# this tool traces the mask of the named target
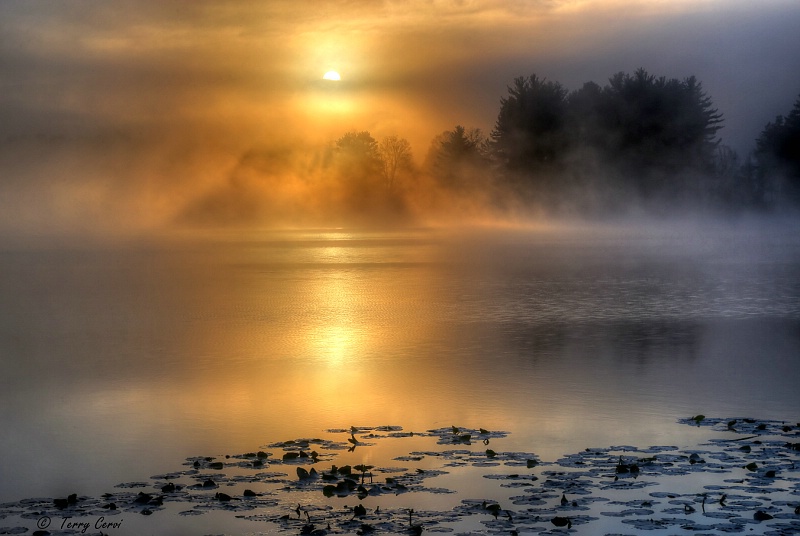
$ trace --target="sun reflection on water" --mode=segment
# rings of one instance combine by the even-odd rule
[[[339,325],[317,327],[309,340],[312,354],[331,367],[340,367],[357,356],[363,344],[360,333],[351,327]]]
[[[310,301],[309,306],[314,310],[314,321],[309,326],[306,336],[308,344],[308,356],[313,360],[320,360],[331,366],[340,366],[364,352],[365,341],[363,323],[359,321],[361,305],[358,286],[355,282],[353,276],[345,271],[336,271],[315,281],[303,293]],[[324,248],[323,256],[334,256],[341,255],[340,248]]]

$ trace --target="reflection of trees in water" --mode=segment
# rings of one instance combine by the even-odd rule
[[[618,359],[625,362],[633,362],[644,364],[652,360],[682,362],[695,360],[698,356],[699,339],[703,329],[698,323],[686,321],[658,321],[654,322],[639,322],[620,324],[612,327],[609,331],[609,339],[615,342],[617,350]]]
[[[507,344],[512,347],[517,354],[522,356],[526,363],[534,364],[540,360],[546,360],[558,357],[563,357],[565,349],[570,341],[574,337],[574,333],[570,333],[570,326],[562,323],[542,324],[533,324],[512,322],[503,324],[497,331],[502,335]]]
[[[577,363],[592,362],[618,361],[627,364],[642,364],[673,361],[677,363],[695,360],[699,355],[699,345],[703,327],[695,321],[631,321],[575,323],[558,322],[534,324],[518,323],[505,323],[496,330],[512,351],[528,364],[554,359],[573,360]]]

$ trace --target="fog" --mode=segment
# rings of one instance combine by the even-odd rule
[[[515,77],[535,73],[575,91],[589,80],[604,85],[613,73],[641,68],[668,78],[696,75],[725,121],[718,138],[745,159],[765,123],[789,111],[799,91],[800,7],[794,2],[641,2],[349,1],[327,2],[312,12],[292,2],[163,3],[143,6],[135,2],[49,4],[8,0],[0,7],[0,236],[75,235],[118,235],[189,227],[430,224],[451,221],[525,221],[553,215],[587,216],[587,209],[612,196],[630,213],[651,212],[653,207],[598,189],[577,188],[556,202],[520,194],[518,188],[493,182],[482,166],[461,169],[473,184],[459,189],[446,188],[426,163],[432,139],[458,125],[479,129],[486,138],[495,126],[500,100]],[[368,131],[378,142],[390,135],[409,140],[413,165],[389,196],[344,179],[331,158],[331,149],[344,134]],[[339,70],[342,82],[322,82],[323,72]],[[604,161],[594,174],[606,174]]]

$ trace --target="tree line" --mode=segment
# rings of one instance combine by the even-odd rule
[[[800,96],[789,114],[768,122],[756,140],[756,149],[743,160],[717,137],[724,118],[694,76],[678,79],[654,76],[641,68],[633,73],[616,73],[604,87],[590,81],[572,92],[556,82],[533,76],[515,78],[502,99],[495,126],[489,134],[459,125],[435,137],[421,167],[414,167],[410,144],[402,137],[390,136],[377,141],[367,131],[346,133],[329,147],[328,164],[340,179],[354,208],[370,203],[374,207],[402,212],[413,197],[413,189],[435,187],[440,193],[439,204],[479,194],[499,207],[512,203],[549,209],[589,212],[616,211],[634,203],[652,207],[689,206],[727,210],[752,209],[768,210],[787,206],[800,207]]]

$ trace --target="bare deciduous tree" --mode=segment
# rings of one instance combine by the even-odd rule
[[[404,138],[393,135],[383,138],[379,145],[378,150],[382,165],[382,173],[387,189],[391,190],[395,188],[398,175],[402,171],[410,169],[412,164],[411,148],[409,142]]]

